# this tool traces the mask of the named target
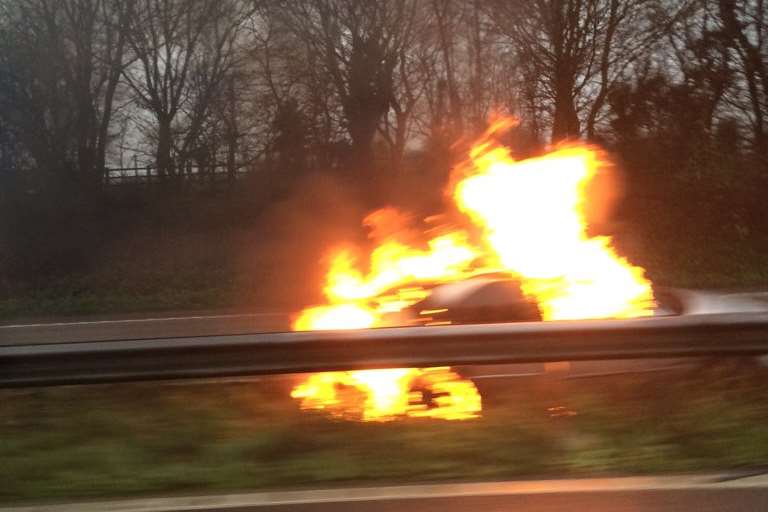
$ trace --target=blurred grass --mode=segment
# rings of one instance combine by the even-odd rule
[[[161,280],[156,287],[146,288],[142,290],[114,288],[96,289],[82,286],[78,283],[62,282],[55,283],[49,288],[27,290],[14,296],[0,299],[0,319],[6,319],[55,315],[80,315],[118,313],[133,313],[157,311],[215,309],[219,308],[234,307],[233,301],[226,299],[234,292],[226,283],[205,283],[197,287],[188,285],[174,286],[163,286]]]
[[[286,266],[281,273],[291,278],[276,278],[279,272],[271,268],[277,263],[265,263],[259,273],[244,272],[222,266],[187,264],[181,259],[176,266],[147,269],[117,269],[91,274],[75,275],[17,289],[0,296],[0,320],[7,319],[56,315],[80,315],[195,310],[259,308],[295,310],[315,298],[307,288],[320,279],[302,280]],[[623,254],[634,254],[630,261],[644,267],[652,281],[667,286],[694,288],[765,289],[768,282],[768,257],[756,248],[733,246],[716,246],[703,250],[687,246],[683,243],[651,248],[618,240],[619,248]]]
[[[764,392],[768,379],[765,370],[717,366],[710,369],[666,374],[557,381],[530,379],[483,381],[484,411],[481,419],[453,422],[416,419],[386,423],[359,423],[336,420],[315,412],[300,412],[288,396],[291,380],[286,377],[251,382],[201,383],[186,385],[152,383],[3,391],[0,395],[0,471],[3,477],[0,493],[1,502],[159,494],[219,492],[262,489],[564,476],[704,471],[768,465],[768,399]],[[573,416],[549,417],[547,407],[559,404],[577,413]]]
[[[320,232],[310,237],[306,235],[310,228],[283,229],[279,237],[274,231],[268,237],[256,230],[229,227],[197,233],[173,232],[159,234],[153,231],[127,234],[112,245],[86,258],[79,251],[73,258],[80,263],[65,272],[47,274],[41,269],[29,271],[34,277],[4,273],[0,264],[0,320],[49,316],[130,313],[166,311],[232,309],[281,309],[292,311],[321,300],[323,275],[327,267],[322,257],[327,249],[345,240],[354,239],[353,234]],[[763,233],[728,230],[728,237],[703,227],[680,232],[680,223],[662,219],[658,206],[654,211],[654,222],[633,220],[624,222],[612,232],[618,251],[633,263],[643,267],[653,282],[667,286],[693,288],[766,288],[768,284],[768,239]],[[314,218],[306,224],[318,229]]]

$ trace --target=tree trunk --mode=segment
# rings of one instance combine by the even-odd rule
[[[579,121],[575,104],[575,89],[577,70],[576,58],[570,47],[572,43],[566,38],[568,32],[578,25],[577,13],[570,10],[563,12],[563,6],[561,2],[553,2],[551,6],[551,21],[548,28],[553,46],[552,90],[554,94],[554,107],[551,143],[557,143],[570,138],[578,137],[580,133]]]
[[[727,36],[741,49],[743,65],[742,71],[746,80],[754,118],[753,123],[754,145],[757,155],[768,155],[768,148],[765,147],[768,142],[765,130],[765,103],[768,99],[768,76],[761,52],[761,48],[753,44],[747,35],[751,28],[741,23],[736,13],[736,3],[732,0],[719,0],[718,5],[720,18]],[[758,31],[758,42],[762,35]],[[759,3],[757,9],[763,4]]]
[[[451,16],[450,10],[451,4],[444,0],[434,1],[433,7],[437,18],[438,33],[439,37],[441,54],[446,73],[445,80],[448,96],[449,116],[448,123],[451,137],[458,137],[463,131],[463,111],[461,99],[457,88],[454,71],[452,47],[446,18]]]
[[[573,88],[570,82],[565,81],[559,84],[556,93],[552,135],[552,142],[557,143],[570,138],[578,137],[580,133],[579,121],[574,102],[573,93]]]
[[[378,120],[374,120],[363,118],[361,119],[350,120],[349,132],[352,139],[352,162],[355,169],[352,171],[361,174],[371,174],[374,162],[374,156],[372,143]]]
[[[236,111],[236,99],[234,83],[234,78],[230,77],[228,85],[228,108],[227,131],[226,141],[227,147],[227,167],[228,179],[230,184],[235,182],[237,170],[236,165],[236,160],[238,141],[238,131]]]
[[[377,174],[373,148],[373,139],[378,121],[365,116],[350,122],[349,130],[352,141],[350,160],[347,171],[349,180],[352,186],[359,190],[360,195],[371,209],[378,206]]]
[[[392,150],[392,168],[395,173],[400,173],[403,169],[403,163],[406,144],[407,140],[406,139],[407,120],[408,114],[407,112],[401,112],[396,114],[396,121],[395,138]]]
[[[156,164],[159,176],[161,181],[165,181],[168,177],[174,175],[171,154],[171,118],[168,116],[159,116],[158,121],[158,136],[156,152]]]
[[[92,117],[92,111],[88,107],[81,104],[79,110],[76,128],[77,132],[77,152],[78,170],[79,178],[85,183],[87,188],[91,188],[94,184],[94,157]]]
[[[124,65],[123,61],[125,45],[125,27],[121,25],[116,49],[112,59],[105,91],[102,107],[102,113],[98,129],[95,162],[95,171],[99,176],[101,183],[105,179],[106,157],[106,152],[109,135],[109,129],[112,118],[114,98],[122,75]],[[121,11],[120,20],[122,21],[124,15]]]
[[[105,177],[106,159],[106,152],[109,135],[109,128],[112,117],[112,113],[113,109],[112,105],[115,92],[120,75],[118,73],[108,85],[106,90],[102,115],[98,129],[96,148],[95,155],[94,171],[102,183]]]
[[[609,74],[611,50],[613,43],[613,38],[617,28],[618,22],[618,17],[619,0],[611,0],[609,11],[609,19],[601,51],[600,68],[600,84],[599,91],[589,111],[586,130],[588,139],[594,139],[596,128],[596,124],[597,118],[606,101],[609,88]]]

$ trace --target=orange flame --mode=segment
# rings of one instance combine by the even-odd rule
[[[300,400],[302,409],[322,409],[337,417],[370,421],[389,420],[399,416],[439,418],[453,420],[475,418],[481,409],[480,396],[475,387],[470,381],[461,378],[448,367],[423,369],[410,368],[317,373],[312,375],[293,389],[291,396]]]
[[[395,240],[386,241],[371,253],[371,268],[375,270],[365,277],[354,267],[354,260],[347,251],[341,250],[334,258],[328,276],[324,294],[332,301],[351,301],[375,297],[394,287],[414,283],[453,280],[464,276],[466,268],[479,254],[468,245],[464,233],[455,232],[429,240],[427,250],[409,247]]]
[[[302,310],[292,327],[297,330],[370,328],[387,325],[387,316],[401,311],[429,295],[426,284],[457,281],[482,272],[502,271],[519,280],[522,292],[538,304],[543,319],[616,318],[650,315],[654,305],[651,283],[644,277],[644,271],[617,254],[609,237],[588,235],[588,186],[609,166],[598,149],[584,145],[565,147],[541,157],[516,162],[505,148],[495,143],[494,135],[512,125],[510,119],[501,119],[471,148],[469,160],[455,169],[450,194],[459,211],[467,215],[475,229],[472,233],[456,230],[431,238],[422,248],[403,240],[415,238],[405,230],[407,217],[392,209],[379,210],[365,219],[381,242],[370,254],[370,271],[363,275],[349,250],[336,251],[323,289],[330,304]],[[320,409],[339,417],[381,421],[405,416],[464,420],[480,416],[481,398],[474,384],[447,368],[370,370],[313,374],[291,391],[303,409]]]
[[[653,306],[651,284],[643,275],[643,269],[633,266],[615,253],[609,237],[592,237],[588,235],[585,211],[586,187],[605,164],[600,159],[600,152],[590,146],[575,146],[556,151],[543,157],[514,162],[505,148],[497,147],[485,151],[475,146],[471,156],[474,173],[461,180],[455,188],[454,197],[460,210],[468,214],[481,229],[486,247],[495,263],[520,278],[523,292],[537,300],[544,320],[565,319],[634,317],[651,314]]]

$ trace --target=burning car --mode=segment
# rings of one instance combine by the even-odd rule
[[[363,220],[375,245],[362,265],[359,249],[338,248],[332,258],[323,290],[328,303],[304,309],[294,321],[294,330],[349,329],[402,325],[621,318],[716,311],[717,300],[689,292],[655,289],[643,270],[618,253],[610,237],[589,232],[601,194],[595,191],[612,168],[604,152],[590,145],[563,146],[546,155],[517,162],[505,147],[496,142],[497,134],[512,125],[511,119],[500,119],[472,146],[467,160],[455,167],[446,190],[449,213],[458,221],[426,229],[410,228],[406,215],[391,207],[376,211]],[[292,392],[302,408],[324,411],[338,417],[380,421],[404,417],[427,417],[453,420],[479,417],[482,407],[480,393],[466,373],[449,368],[397,369],[315,373],[296,385]]]
[[[434,285],[426,298],[406,308],[389,320],[394,325],[433,325],[541,321],[542,317],[537,302],[524,295],[519,281],[508,275],[495,273],[479,275],[462,281]],[[693,290],[654,286],[653,293],[655,301],[653,316],[667,316],[757,312],[768,311],[768,297],[757,294]]]
[[[497,273],[478,276],[462,281],[437,285],[430,289],[429,297],[406,308],[389,320],[394,324],[416,326],[542,321],[537,303],[523,295],[519,281],[507,275]],[[610,375],[618,373],[665,370],[698,363],[689,359],[663,360],[646,359],[631,361],[599,361],[573,362],[556,365],[533,364],[521,365],[495,365],[491,367],[464,367],[455,369],[462,375],[477,379],[541,375],[553,367],[561,377],[576,377]],[[760,294],[736,293],[680,289],[654,286],[655,307],[653,312],[654,316],[702,315],[732,313],[763,312],[768,310],[768,297]]]

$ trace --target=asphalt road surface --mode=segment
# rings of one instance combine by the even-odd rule
[[[0,345],[14,345],[28,343],[51,343],[97,341],[240,334],[290,330],[291,314],[285,312],[263,311],[261,312],[229,314],[186,313],[144,316],[138,315],[38,321],[25,321],[0,323]],[[685,298],[693,314],[764,311],[768,306],[768,292],[738,293],[686,292]]]
[[[246,314],[187,314],[147,317],[104,318],[27,323],[29,322],[0,325],[0,345],[15,345],[29,343],[53,343],[122,340],[196,336],[245,334],[257,332],[285,331],[290,329],[290,315],[276,312],[261,312]]]
[[[94,512],[102,510],[118,510],[122,512],[189,512],[193,511],[262,512],[425,512],[430,511],[455,512],[692,512],[760,512],[768,510],[768,478],[761,475],[740,478],[726,475],[702,475],[696,476],[646,477],[560,480],[521,481],[370,488],[358,488],[305,491],[290,491],[233,495],[138,499],[130,500],[0,508],[0,512]]]
[[[725,491],[632,491],[612,493],[579,494],[554,494],[494,496],[481,496],[396,500],[388,500],[280,505],[259,507],[227,508],[227,512],[351,512],[355,511],[378,512],[511,512],[678,512],[682,511],[699,512],[756,512],[768,510],[768,490],[729,490]],[[198,512],[224,510],[215,508],[194,509]]]
[[[0,346],[29,344],[103,341],[246,334],[262,332],[290,331],[291,314],[278,312],[259,312],[246,314],[181,314],[143,318],[138,316],[118,318],[100,318],[32,323],[17,323],[0,325]],[[573,377],[582,377],[631,372],[662,371],[686,363],[680,360],[645,360],[601,361],[583,361],[571,363],[544,363],[505,365],[486,365],[463,368],[463,373],[474,379],[501,379],[539,375],[543,373]]]
[[[103,341],[246,334],[262,332],[290,331],[291,315],[283,312],[258,312],[235,314],[171,314],[166,316],[141,317],[137,315],[118,318],[91,318],[76,320],[51,321],[31,323],[13,323],[0,325],[0,346],[12,345]],[[463,373],[474,379],[501,379],[532,376],[545,373],[567,377],[584,377],[633,372],[661,371],[687,364],[687,360],[643,360],[603,361],[584,361],[569,363],[543,363],[504,365],[486,365],[462,368]]]
[[[199,499],[193,503],[168,502],[159,507],[150,505],[133,507],[116,503],[47,506],[6,509],[0,508],[0,512],[15,510],[28,512],[81,512],[100,510],[120,510],[124,512],[166,512],[181,511],[336,512],[364,510],[368,512],[406,512],[413,511],[478,512],[512,511],[519,512],[599,512],[692,511],[699,512],[768,511],[768,479],[758,485],[724,486],[698,482],[693,485],[655,486],[608,486],[577,490],[551,482],[541,484],[535,491],[467,492],[452,495],[438,492],[419,495],[394,493],[386,495],[360,496],[349,499],[330,496],[310,497],[298,500],[263,500],[259,502],[222,503],[220,498]],[[0,346],[33,343],[90,342],[90,341],[236,334],[288,330],[289,316],[281,313],[263,312],[249,314],[173,316],[154,318],[131,318],[2,325],[0,329]],[[574,373],[573,369],[563,368],[562,363],[556,363],[554,367],[543,365],[498,365],[478,369],[473,378],[506,378],[548,372]],[[620,371],[654,371],[658,369],[646,361],[579,363],[578,372],[584,374]]]

